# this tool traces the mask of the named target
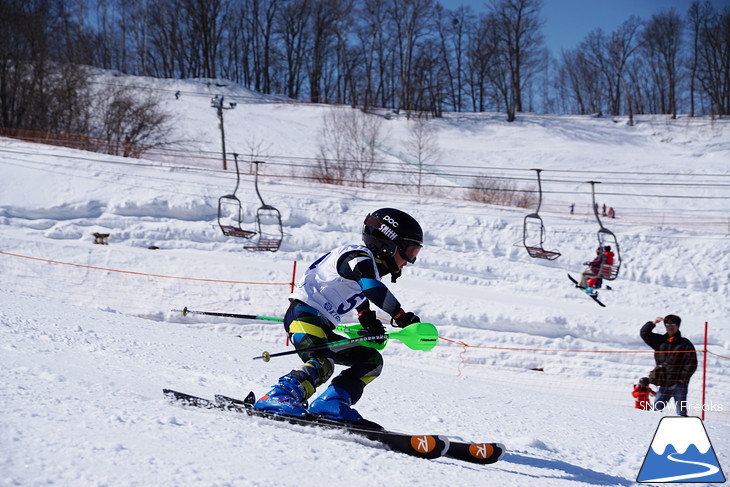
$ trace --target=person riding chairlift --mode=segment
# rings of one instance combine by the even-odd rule
[[[615,254],[611,251],[611,246],[605,245],[601,253],[602,257],[602,261],[596,275],[599,277],[594,277],[587,279],[587,283],[588,287],[595,289],[602,287],[602,277],[610,275],[612,265],[613,267]],[[600,252],[600,247],[596,250]]]
[[[614,261],[614,254],[611,250],[611,246],[599,246],[596,250],[596,256],[592,261],[583,263],[588,267],[581,273],[581,278],[579,283],[576,287],[583,288],[587,294],[597,295],[595,289],[600,287],[602,283],[601,276],[609,275]]]

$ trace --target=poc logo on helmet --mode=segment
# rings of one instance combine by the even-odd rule
[[[392,225],[397,228],[399,224],[398,223],[398,222],[388,215],[387,215],[383,217],[383,221],[390,223]]]

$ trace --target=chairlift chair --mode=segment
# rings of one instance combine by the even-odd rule
[[[534,169],[537,173],[539,195],[538,206],[534,213],[529,214],[525,216],[523,224],[523,245],[531,258],[538,258],[550,260],[554,260],[560,257],[561,253],[555,250],[547,250],[544,248],[545,234],[545,228],[542,219],[539,215],[539,211],[542,200],[542,194],[540,174],[541,169]]]
[[[595,181],[588,181],[591,185],[592,197],[592,203],[595,217],[600,227],[597,233],[598,244],[601,249],[607,246],[611,246],[611,250],[614,254],[614,259],[612,264],[604,263],[605,256],[602,252],[603,257],[597,274],[584,274],[588,277],[592,277],[612,281],[618,277],[622,261],[621,260],[619,244],[615,234],[603,226],[599,216],[595,198]]]
[[[243,247],[249,250],[271,251],[275,252],[279,249],[283,236],[283,230],[281,220],[281,216],[279,210],[272,206],[265,204],[257,209],[256,219],[259,238],[254,245],[247,245]]]
[[[241,202],[236,195],[240,182],[240,175],[237,158],[237,154],[234,155],[236,166],[237,181],[233,193],[221,196],[218,201],[218,223],[221,230],[224,235],[244,238],[249,239],[258,233],[252,230],[246,230],[242,228],[243,218],[243,211]]]
[[[245,245],[244,248],[248,250],[277,252],[283,239],[283,227],[279,210],[272,206],[265,203],[260,193],[258,186],[259,165],[264,161],[252,161],[256,165],[255,176],[255,189],[261,203],[256,213],[256,227],[259,237],[253,245]]]
[[[240,237],[248,239],[256,235],[256,232],[251,230],[245,230],[241,228],[243,211],[240,200],[234,194],[226,195],[220,197],[218,203],[218,222],[223,234],[226,236]]]

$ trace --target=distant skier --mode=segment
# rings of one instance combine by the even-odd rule
[[[361,397],[365,386],[380,375],[384,359],[377,349],[359,345],[334,352],[330,349],[307,351],[306,348],[325,344],[346,338],[333,332],[346,313],[354,309],[358,312],[358,321],[370,335],[382,335],[385,331],[383,325],[369,306],[371,302],[392,317],[391,323],[398,327],[404,327],[421,321],[413,312],[405,312],[396,298],[381,281],[382,276],[390,274],[392,283],[401,275],[401,269],[409,263],[414,264],[423,242],[423,232],[417,221],[398,209],[382,208],[368,215],[364,221],[362,238],[365,245],[353,244],[341,246],[327,253],[309,266],[297,287],[289,297],[290,305],[284,317],[284,327],[304,363],[280,378],[270,391],[253,405],[257,409],[282,415],[303,416],[307,414],[304,404],[317,388],[332,376],[335,364],[345,365],[349,367],[332,380],[331,385],[309,405],[308,412],[333,419],[365,424],[369,423],[352,407]]]
[[[645,410],[652,410],[653,408],[650,396],[656,396],[656,392],[651,388],[648,377],[644,377],[640,379],[639,383],[634,385],[632,395],[635,399],[635,408]]]
[[[670,399],[674,398],[676,408],[680,416],[687,416],[687,393],[690,379],[697,367],[697,358],[695,349],[691,341],[681,335],[679,329],[681,322],[681,317],[671,314],[645,323],[640,330],[640,337],[655,351],[654,356],[657,369],[662,370],[663,379],[654,382],[659,388],[654,405],[655,410],[663,410]],[[654,326],[663,321],[667,332],[662,335],[653,333]]]

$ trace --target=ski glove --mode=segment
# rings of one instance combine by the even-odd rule
[[[381,321],[377,319],[376,314],[374,311],[367,309],[358,313],[358,320],[368,335],[381,335],[385,334],[385,330]],[[383,343],[385,340],[373,340],[374,343]]]
[[[398,327],[402,328],[414,323],[418,323],[421,322],[419,317],[412,312],[406,312],[402,309],[392,316],[391,323]]]

